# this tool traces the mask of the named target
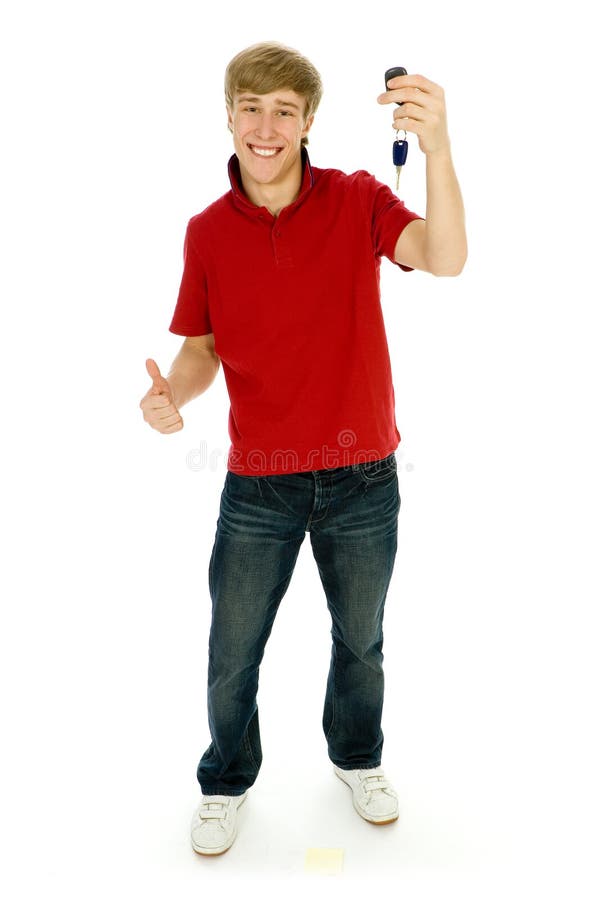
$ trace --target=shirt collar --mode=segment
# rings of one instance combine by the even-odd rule
[[[236,205],[246,213],[250,215],[258,215],[264,213],[264,207],[260,207],[252,203],[247,197],[243,188],[238,157],[234,152],[228,162],[228,171],[233,199]],[[299,195],[291,206],[295,206],[303,202],[314,183],[314,175],[306,147],[302,145],[301,150],[301,158],[303,173]]]

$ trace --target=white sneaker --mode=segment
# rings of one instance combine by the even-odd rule
[[[357,812],[366,820],[374,824],[383,825],[396,821],[399,816],[397,794],[386,779],[381,767],[365,769],[344,770],[334,765],[334,772],[342,780],[351,787],[353,795],[353,805]]]
[[[202,795],[202,801],[194,813],[191,824],[191,840],[194,851],[203,855],[217,855],[223,853],[230,848],[234,841],[237,833],[237,810],[247,797],[247,790],[244,794],[237,796],[213,795]]]

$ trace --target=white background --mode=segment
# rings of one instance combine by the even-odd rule
[[[589,3],[525,2],[332,3],[148,2],[22,2],[3,4],[0,25],[2,93],[2,352],[4,579],[1,642],[3,709],[1,845],[9,897],[192,897],[252,879],[267,893],[320,891],[395,890],[402,897],[598,897],[598,548],[597,111],[596,44]],[[174,436],[159,436],[144,423],[137,404],[149,385],[143,361],[153,355],[165,374],[182,341],[167,332],[179,285],[186,220],[228,189],[225,163],[232,150],[222,95],[224,66],[244,46],[270,38],[305,52],[321,72],[326,90],[308,146],[314,166],[368,170],[391,185],[392,108],[376,104],[386,67],[401,64],[445,87],[453,154],[467,209],[470,258],[461,277],[443,279],[382,264],[383,303],[396,388],[400,492],[399,549],[386,612],[386,689],[384,765],[401,798],[401,819],[385,830],[367,825],[351,809],[349,790],[332,775],[320,722],[329,656],[330,621],[307,537],[264,657],[259,694],[264,766],[240,817],[240,835],[230,853],[212,861],[195,856],[189,845],[188,821],[199,798],[195,767],[209,741],[205,708],[206,652],[210,611],[207,572],[226,466],[228,400],[222,373],[206,395],[184,409],[185,429]],[[411,209],[425,213],[424,168],[416,138],[412,137],[399,193]],[[343,873],[329,877],[304,871],[304,853],[313,846],[345,850]],[[192,467],[202,447],[212,464]]]

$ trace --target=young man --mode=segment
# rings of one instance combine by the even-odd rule
[[[222,364],[230,400],[229,429],[231,444],[209,572],[212,613],[208,661],[208,720],[212,739],[196,770],[203,796],[192,820],[192,846],[200,854],[219,854],[235,840],[237,810],[258,775],[262,759],[256,698],[259,668],[278,607],[290,582],[300,547],[308,531],[332,620],[332,651],[322,722],[333,771],[351,788],[355,810],[370,823],[386,824],[398,818],[397,796],[381,770],[383,685],[383,611],[396,553],[399,496],[395,454],[400,437],[396,427],[391,369],[379,293],[379,268],[382,255],[407,272],[414,268],[440,275],[458,275],[467,255],[462,201],[451,158],[443,90],[419,74],[394,78],[378,102],[404,104],[394,108],[394,127],[415,133],[426,156],[427,206],[425,219],[409,211],[390,189],[363,170],[351,175],[311,166],[305,146],[322,93],[320,75],[306,58],[281,44],[257,44],[238,54],[227,67],[225,85],[227,114],[235,151],[228,164],[231,190],[188,223],[181,285],[170,331],[186,337],[166,379],[151,358],[145,363],[153,384],[140,403],[146,422],[165,435],[183,428],[180,407],[208,389]]]

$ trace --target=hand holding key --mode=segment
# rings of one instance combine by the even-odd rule
[[[415,133],[418,137],[420,149],[426,154],[430,154],[448,150],[450,145],[447,127],[445,97],[443,88],[421,75],[400,74],[387,77],[387,91],[377,97],[379,104],[398,103],[393,115],[393,126],[395,130]]]

